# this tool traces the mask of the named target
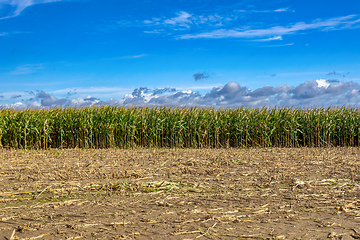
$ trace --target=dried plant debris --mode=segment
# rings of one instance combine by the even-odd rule
[[[286,148],[232,149],[117,149],[27,150],[1,149],[0,155],[0,238],[5,239],[360,239],[360,148]]]

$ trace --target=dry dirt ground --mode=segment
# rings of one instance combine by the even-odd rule
[[[14,150],[0,149],[0,239],[184,239],[360,239],[360,148],[304,148],[290,149],[268,148],[263,149],[147,149],[123,150],[119,149],[93,150],[74,149],[70,150]]]

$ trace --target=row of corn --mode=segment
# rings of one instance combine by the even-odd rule
[[[317,108],[309,109],[287,108],[248,108],[226,109],[202,108],[138,107],[128,108],[124,107],[105,106],[101,107],[75,108],[33,109],[20,110],[10,109],[0,109],[0,147],[27,149],[54,148],[101,148],[118,147],[123,148],[146,147],[212,148],[227,147],[296,147],[307,146],[311,147],[328,146],[358,146],[360,130],[360,110],[356,108]]]

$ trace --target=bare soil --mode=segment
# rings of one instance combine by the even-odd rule
[[[70,150],[0,150],[0,240],[5,239],[346,239],[360,239],[360,148],[303,148],[291,149],[271,148],[261,149],[146,149],[124,150],[119,149],[89,150],[76,149]]]

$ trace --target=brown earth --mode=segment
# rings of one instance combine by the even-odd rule
[[[264,149],[149,149],[123,150],[119,149],[91,150],[76,149],[72,150],[0,150],[0,240],[5,239],[346,239],[360,239],[360,148],[307,148],[289,149],[269,148]]]

